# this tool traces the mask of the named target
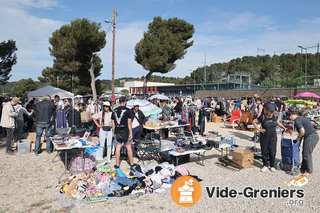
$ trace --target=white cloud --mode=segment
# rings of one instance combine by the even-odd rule
[[[227,12],[220,13],[216,12],[213,18],[205,23],[195,25],[194,45],[188,49],[184,59],[178,60],[176,69],[164,75],[184,78],[183,77],[190,74],[190,69],[194,70],[204,65],[204,55],[206,50],[206,64],[227,62],[234,58],[245,56],[253,56],[257,54],[257,46],[266,49],[266,54],[288,52],[295,53],[300,51],[297,45],[308,46],[314,45],[319,42],[320,28],[319,26],[320,18],[315,18],[309,22],[298,21],[290,25],[281,25],[273,21],[273,17],[266,15],[258,15],[250,12],[246,12],[238,14],[231,14]],[[61,21],[41,18],[31,15],[27,12],[29,7],[48,9],[64,7],[57,1],[44,0],[42,1],[28,0],[20,0],[0,1],[0,41],[11,39],[17,41],[18,53],[18,64],[13,67],[11,80],[17,80],[30,77],[36,80],[44,68],[52,65],[53,58],[49,54],[48,47],[50,46],[48,39],[56,29],[58,29],[64,24],[69,24]],[[117,23],[116,39],[115,72],[116,78],[125,77],[139,77],[147,73],[142,67],[134,61],[134,48],[137,42],[139,42],[143,36],[143,31],[147,30],[148,24],[153,20],[143,20],[130,23]],[[99,53],[104,66],[100,79],[111,79],[112,30],[107,33],[107,43],[105,48]],[[102,23],[103,29],[107,31],[109,24]],[[316,51],[316,48],[308,50],[308,52]]]
[[[229,30],[234,31],[245,31],[249,29],[262,27],[269,26],[272,22],[268,16],[259,16],[254,14],[250,12],[245,12],[238,15],[228,22],[226,26]]]
[[[202,33],[225,33],[229,31],[230,33],[239,32],[244,32],[252,30],[257,30],[257,28],[263,28],[261,29],[267,28],[271,25],[275,23],[271,17],[267,15],[258,15],[251,12],[234,13],[215,11],[211,19],[207,21],[203,24],[197,26],[196,30]]]
[[[31,15],[19,7],[12,7],[0,5],[0,26],[2,30],[0,32],[0,41],[12,39],[16,41],[16,45],[18,49],[17,54],[18,59],[17,64],[13,66],[12,77],[10,80],[18,80],[22,78],[28,78],[30,77],[36,80],[38,76],[41,76],[41,71],[48,66],[52,66],[52,58],[49,54],[48,46],[50,46],[48,39],[52,34],[52,32],[59,28],[64,23],[60,21],[56,21],[48,19],[42,19]],[[32,0],[24,1],[15,0],[11,3],[25,6],[47,8],[57,5],[55,1],[30,1]]]
[[[37,8],[52,9],[55,7],[65,7],[59,2],[61,1],[53,0],[14,0],[6,1],[8,0],[3,0],[2,5],[2,6],[6,6],[24,8]]]

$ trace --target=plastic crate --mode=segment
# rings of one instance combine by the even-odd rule
[[[21,154],[28,154],[30,153],[30,149],[31,139],[22,139],[20,143],[17,143],[18,153]]]

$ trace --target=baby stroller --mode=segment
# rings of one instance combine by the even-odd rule
[[[295,176],[299,174],[299,166],[301,166],[300,159],[300,155],[299,151],[300,141],[295,141],[293,140],[293,136],[291,131],[289,131],[290,135],[290,139],[284,138],[284,132],[283,130],[281,137],[281,155],[282,159],[281,162],[277,162],[277,168],[280,169],[291,170],[291,175]]]

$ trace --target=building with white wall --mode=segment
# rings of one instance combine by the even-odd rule
[[[125,82],[124,85],[124,89],[128,89],[129,93],[132,95],[139,95],[143,94],[143,81],[133,81],[129,82]],[[151,82],[147,82],[147,84],[146,93],[151,95],[153,94],[157,94],[158,92],[157,87],[162,86],[172,86],[176,85],[173,83],[169,83]]]

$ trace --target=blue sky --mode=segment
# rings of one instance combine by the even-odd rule
[[[18,63],[13,67],[11,81],[17,81],[23,78],[31,78],[35,80],[40,76],[43,69],[47,67],[52,67],[53,59],[49,54],[48,47],[50,46],[48,39],[55,30],[77,18],[85,18],[102,23],[102,29],[107,31],[110,25],[103,20],[112,20],[113,8],[117,10],[116,52],[115,59],[115,77],[140,77],[148,72],[134,61],[134,46],[139,42],[148,26],[155,16],[160,16],[164,19],[175,17],[185,20],[195,26],[195,32],[193,37],[194,45],[188,49],[184,59],[177,61],[177,68],[165,76],[184,77],[190,74],[190,70],[193,70],[204,65],[206,51],[206,64],[225,62],[237,57],[257,55],[257,47],[265,49],[265,54],[295,53],[300,52],[299,45],[309,47],[317,45],[320,41],[320,2],[315,0],[302,1],[290,0],[277,1],[247,0],[240,1],[236,0],[223,1],[203,0],[116,0],[95,0],[89,1],[75,0],[0,0],[0,41],[11,39],[17,41],[17,49]],[[111,79],[112,33],[110,29],[107,35],[107,43],[105,48],[99,53],[104,66],[100,79]],[[315,53],[317,48],[309,48],[308,52]]]

